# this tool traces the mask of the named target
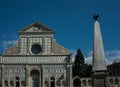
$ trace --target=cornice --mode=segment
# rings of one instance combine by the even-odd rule
[[[70,56],[70,54],[65,54],[67,55],[0,55],[3,57],[44,57],[57,56]]]

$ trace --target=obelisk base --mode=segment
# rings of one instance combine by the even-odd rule
[[[93,72],[92,79],[92,87],[106,87],[106,79],[105,81],[107,74],[107,72],[105,71],[95,71],[97,72]]]

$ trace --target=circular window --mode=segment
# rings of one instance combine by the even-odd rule
[[[36,45],[36,44],[31,47],[31,52],[34,54],[39,54],[41,51],[41,49],[40,45]]]

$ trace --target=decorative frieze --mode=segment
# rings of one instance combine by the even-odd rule
[[[39,63],[65,63],[66,62],[65,59],[66,61],[66,56],[51,56],[47,57],[43,56],[36,57],[32,57],[28,56],[30,57],[2,57],[1,61],[4,63],[14,63],[12,64],[17,63],[36,63],[34,64]]]

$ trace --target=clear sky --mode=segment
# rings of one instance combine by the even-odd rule
[[[0,0],[0,31],[1,29],[0,36],[0,53],[3,53],[3,50],[10,46],[10,45],[14,44],[18,37],[18,31],[26,26],[35,22],[38,21],[43,24],[51,28],[56,31],[55,37],[57,42],[61,45],[69,49],[74,55],[76,51],[79,47],[85,57],[87,62],[91,62],[92,55],[91,55],[93,48],[93,30],[94,22],[93,17],[92,19],[94,13],[99,13],[100,17],[99,16],[99,21],[101,25],[101,29],[103,40],[107,63],[110,63],[115,60],[120,60],[120,21],[119,23],[120,17],[120,1],[118,0]]]

